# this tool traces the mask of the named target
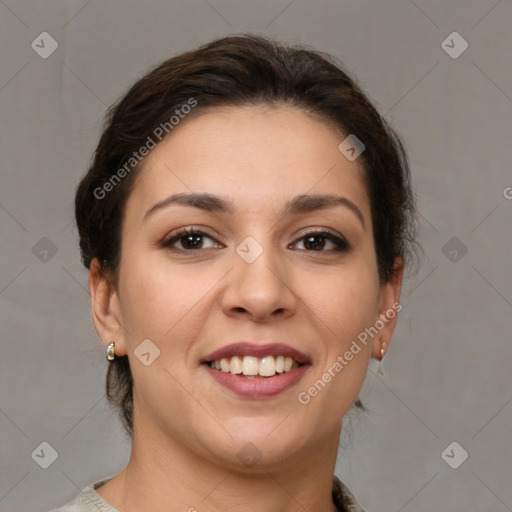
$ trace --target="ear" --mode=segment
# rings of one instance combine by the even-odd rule
[[[394,330],[396,326],[399,312],[403,307],[399,302],[402,284],[404,265],[403,260],[398,257],[395,260],[394,271],[388,282],[382,285],[380,296],[380,301],[378,311],[378,315],[375,326],[378,327],[378,334],[374,337],[372,351],[372,357],[379,360],[382,358],[381,349],[384,349],[384,355],[389,348]]]
[[[127,354],[125,332],[122,323],[122,318],[118,294],[115,287],[106,276],[97,258],[94,258],[91,262],[89,273],[89,291],[90,295],[93,320],[96,330],[103,344],[107,347],[110,342],[115,342],[115,354],[121,356]]]

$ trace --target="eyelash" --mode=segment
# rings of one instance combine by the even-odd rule
[[[172,247],[174,243],[184,237],[198,235],[202,236],[207,237],[213,240],[213,237],[199,230],[192,228],[188,227],[181,230],[174,234],[173,236],[163,240],[161,246],[165,248],[179,252],[194,252],[203,250],[205,249],[179,249]]]
[[[324,229],[322,230],[313,230],[304,234],[293,243],[310,237],[321,237],[333,243],[337,247],[328,251],[322,250],[317,251],[304,249],[302,249],[308,252],[347,252],[351,250],[350,244],[344,238]],[[194,228],[187,227],[177,232],[173,236],[163,240],[161,244],[162,248],[178,252],[185,252],[192,253],[204,250],[206,249],[180,249],[173,247],[173,244],[183,238],[189,236],[196,236],[207,237],[214,240],[210,235]]]
[[[330,252],[332,251],[341,253],[343,252],[347,252],[352,248],[345,238],[338,235],[330,231],[323,229],[319,229],[317,230],[313,230],[303,234],[297,241],[304,240],[309,237],[320,237],[333,243],[336,247],[328,251],[321,250],[317,251],[310,250],[307,252]]]

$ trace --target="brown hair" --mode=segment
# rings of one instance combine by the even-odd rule
[[[76,192],[75,209],[83,264],[89,268],[93,258],[98,258],[103,274],[117,286],[123,215],[126,202],[134,185],[139,167],[134,157],[155,133],[158,126],[169,126],[170,118],[193,100],[196,112],[207,107],[259,104],[275,105],[284,103],[301,108],[335,124],[347,135],[353,134],[366,146],[361,156],[370,202],[379,276],[384,283],[393,275],[395,258],[410,259],[415,238],[415,212],[407,158],[400,139],[338,62],[330,56],[299,46],[286,45],[261,36],[243,34],[219,39],[165,61],[139,79],[107,113],[104,130],[95,153],[93,163],[81,181]],[[127,356],[117,357],[109,366],[106,382],[107,399],[118,410],[126,430],[131,435],[133,427],[132,379]],[[358,398],[356,405],[362,407]]]

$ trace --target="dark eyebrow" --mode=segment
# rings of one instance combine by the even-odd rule
[[[314,195],[304,194],[295,197],[288,202],[284,209],[284,215],[291,215],[311,212],[337,206],[344,206],[351,210],[358,218],[365,229],[365,223],[364,218],[360,210],[353,202],[346,198],[341,196],[331,194],[325,195]],[[179,204],[191,206],[207,211],[226,213],[233,213],[233,207],[230,202],[217,196],[207,193],[178,193],[170,196],[156,203],[147,210],[144,216],[144,220],[157,211],[173,204]]]
[[[345,197],[332,194],[324,195],[315,195],[303,194],[295,197],[287,204],[284,211],[284,215],[288,215],[312,212],[313,211],[325,209],[337,206],[344,206],[351,210],[358,218],[365,229],[365,222],[361,211],[354,203]]]
[[[144,220],[157,211],[173,204],[179,204],[191,206],[207,211],[232,213],[232,207],[229,202],[217,196],[206,193],[177,193],[179,194],[174,194],[156,203],[147,210],[144,216]]]

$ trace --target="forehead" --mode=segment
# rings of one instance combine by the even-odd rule
[[[127,206],[143,214],[150,205],[176,192],[207,192],[229,198],[237,208],[261,212],[263,205],[268,209],[277,208],[294,195],[340,193],[359,205],[365,217],[370,216],[369,207],[362,167],[357,161],[349,161],[337,147],[346,136],[332,124],[312,116],[299,108],[286,106],[272,107],[258,105],[254,106],[211,108],[184,119],[145,159]]]

